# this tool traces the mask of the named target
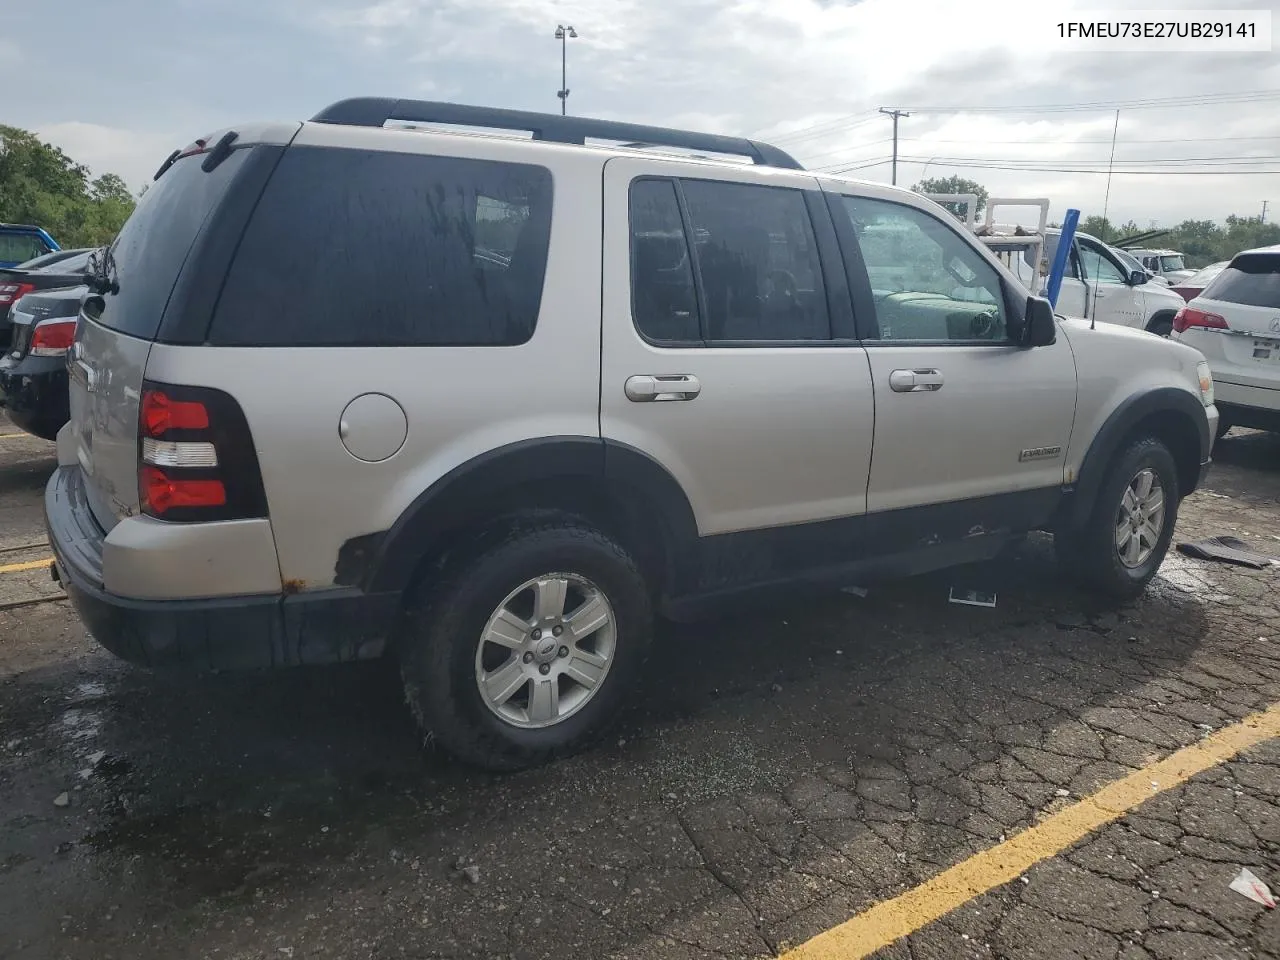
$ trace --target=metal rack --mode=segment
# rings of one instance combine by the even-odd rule
[[[590,139],[610,141],[633,147],[669,147],[749,158],[754,164],[797,170],[804,168],[785,151],[766,143],[749,139],[613,121],[440,102],[376,97],[362,97],[343,100],[330,105],[310,119],[314,122],[381,128],[389,121],[438,124],[494,130],[528,132],[536,140],[583,145]]]

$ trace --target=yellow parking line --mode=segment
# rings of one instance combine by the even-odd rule
[[[13,433],[6,433],[0,434],[0,440],[11,438],[29,436],[28,434],[20,432]]]
[[[41,560],[0,566],[0,574],[13,573],[38,569],[47,567],[53,563],[53,558],[48,558]]]
[[[859,960],[922,928],[978,896],[1019,877],[1033,865],[1065,850],[1098,828],[1115,821],[1155,796],[1263,741],[1280,736],[1280,704],[1276,704],[1106,786],[1010,839],[963,861],[904,894],[878,904],[782,955],[782,960]]]

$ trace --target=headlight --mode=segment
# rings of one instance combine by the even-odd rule
[[[1201,361],[1197,366],[1199,389],[1203,405],[1207,407],[1214,404],[1214,386],[1211,369],[1207,362]]]

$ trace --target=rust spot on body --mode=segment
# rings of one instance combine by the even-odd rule
[[[283,582],[283,592],[287,595],[297,594],[305,588],[305,581],[301,579],[285,579]]]

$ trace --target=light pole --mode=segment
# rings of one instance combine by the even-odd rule
[[[896,186],[896,178],[898,158],[898,124],[900,118],[911,117],[908,112],[898,109],[890,109],[882,107],[878,109],[880,113],[891,117],[893,122],[893,145],[891,183]]]
[[[558,25],[555,32],[555,38],[561,40],[562,46],[562,83],[557,95],[561,101],[562,115],[567,114],[567,98],[570,92],[567,86],[566,72],[567,60],[567,39],[579,37],[573,26]]]

